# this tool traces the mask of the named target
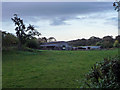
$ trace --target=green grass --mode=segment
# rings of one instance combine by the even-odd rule
[[[7,51],[9,52],[4,51],[3,54],[3,88],[17,88],[21,87],[28,88],[75,88],[80,86],[82,84],[79,82],[83,81],[84,77],[84,76],[90,69],[92,65],[99,61],[103,60],[104,57],[113,56],[117,55],[118,54],[118,50],[116,48],[115,50],[111,50],[85,51],[44,51],[34,52],[30,52],[24,51],[26,52],[18,51]]]

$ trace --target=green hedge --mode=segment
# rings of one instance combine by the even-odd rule
[[[86,77],[83,87],[96,88],[120,88],[120,61],[119,57],[116,57],[112,58],[105,58],[103,61],[99,62],[98,62],[95,64],[94,65],[91,69],[87,75],[86,73]]]

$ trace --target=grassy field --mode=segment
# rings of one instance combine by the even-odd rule
[[[116,49],[114,50],[109,50],[91,51],[45,51],[33,52],[11,51],[3,52],[3,88],[14,88],[18,87],[31,88],[73,88],[80,87],[81,85],[81,81],[83,81],[84,77],[84,76],[90,69],[92,65],[99,61],[103,60],[104,57],[113,56],[117,55],[118,54],[118,50]]]

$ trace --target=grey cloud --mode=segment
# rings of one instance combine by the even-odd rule
[[[98,2],[100,3],[96,2],[76,2],[78,3],[74,2],[75,3],[71,2],[72,3],[68,2],[64,3],[66,2],[57,3],[59,2],[44,2],[46,3],[42,2],[18,2],[20,3],[14,2],[3,2],[2,9],[3,19],[8,19],[15,13],[21,14],[19,15],[24,17],[31,16],[35,16],[48,17],[61,16],[65,15],[69,15],[72,16],[70,15],[81,14],[87,14],[93,12],[100,12],[105,10],[112,9],[112,3],[108,2]]]
[[[16,0],[18,1],[14,0],[2,0],[5,2],[11,2],[9,1],[14,2],[97,2],[95,1],[100,2],[113,2],[113,0],[43,0],[45,1],[41,0],[33,0],[35,1],[31,0]]]
[[[50,25],[58,26],[59,25],[68,25],[65,21],[73,19],[78,19],[82,20],[87,18],[89,17],[75,17],[78,15],[88,14],[93,13],[106,11],[114,9],[112,6],[112,2],[18,2],[20,3],[14,2],[3,2],[2,8],[3,22],[5,21],[9,22],[7,21],[11,22],[10,19],[14,13],[17,13],[20,17],[24,18],[24,21],[28,23],[31,21],[32,22],[41,21],[39,20],[46,19],[51,21]],[[93,18],[95,18],[94,16]]]

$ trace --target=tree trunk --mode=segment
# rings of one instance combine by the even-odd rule
[[[22,42],[20,38],[19,37],[18,49],[18,50],[22,50]]]

